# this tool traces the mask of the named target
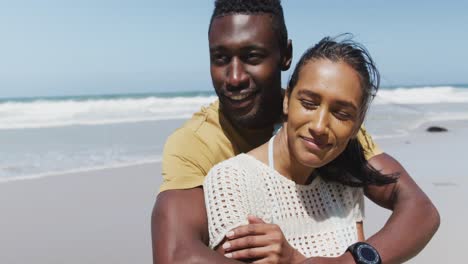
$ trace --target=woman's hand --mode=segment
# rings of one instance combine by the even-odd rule
[[[249,224],[231,230],[227,235],[227,241],[222,246],[225,251],[225,257],[241,260],[249,260],[253,263],[270,263],[274,264],[291,263],[299,263],[306,259],[306,258],[289,244],[283,234],[279,226],[274,224],[267,224],[261,219],[254,216],[248,216]]]

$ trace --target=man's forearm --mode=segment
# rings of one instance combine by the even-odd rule
[[[240,262],[227,258],[220,254],[210,249],[206,244],[209,238],[208,234],[206,213],[202,188],[194,188],[196,189],[165,191],[159,195],[154,207],[151,222],[153,249],[153,264],[170,264],[179,263],[183,264],[208,263],[235,264]]]
[[[440,222],[440,217],[437,210],[430,200],[412,179],[400,164],[390,156],[382,153],[369,161],[375,168],[380,169],[385,173],[400,172],[399,178],[397,183],[386,187],[371,187],[366,190],[367,196],[373,201],[382,206],[393,210],[392,214],[382,229],[372,236],[366,241],[377,249],[381,256],[383,263],[401,263],[413,257],[423,249],[438,229]]]
[[[439,227],[440,221],[440,217],[437,210],[430,200],[411,178],[401,165],[389,155],[385,154],[381,154],[371,159],[370,163],[377,169],[381,170],[385,173],[399,173],[398,183],[380,187],[371,187],[366,189],[366,195],[374,202],[385,208],[392,210],[392,214],[382,229],[365,241],[377,249],[382,259],[382,263],[386,264],[401,263],[406,261],[418,254],[427,244]],[[341,256],[334,258],[327,258],[315,257],[307,259],[303,264],[318,264],[347,263],[354,264],[355,262],[348,251]]]
[[[399,213],[395,212],[393,213],[383,228],[374,235],[369,238],[367,242],[375,247],[379,252],[384,263],[402,263],[417,255],[428,243],[436,231],[439,225],[439,215],[433,205],[422,202],[416,202],[405,209],[413,211],[411,213],[407,211]],[[407,224],[401,224],[404,220]],[[424,218],[424,220],[419,219]]]

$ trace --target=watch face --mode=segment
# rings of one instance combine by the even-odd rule
[[[379,262],[379,256],[376,250],[372,247],[366,244],[362,244],[357,247],[356,252],[359,259],[359,263],[372,264],[378,264]]]

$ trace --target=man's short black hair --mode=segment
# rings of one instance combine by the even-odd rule
[[[280,46],[283,51],[287,46],[288,38],[287,31],[284,18],[283,11],[280,0],[215,0],[215,6],[210,22],[210,29],[212,23],[215,18],[235,14],[245,14],[249,15],[262,14],[267,14],[271,16],[272,20],[272,26],[275,33],[277,34]]]

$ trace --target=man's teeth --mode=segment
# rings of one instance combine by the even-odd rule
[[[240,101],[238,100],[242,100],[250,96],[252,94],[250,93],[246,94],[244,94],[234,95],[230,96],[230,99]]]

